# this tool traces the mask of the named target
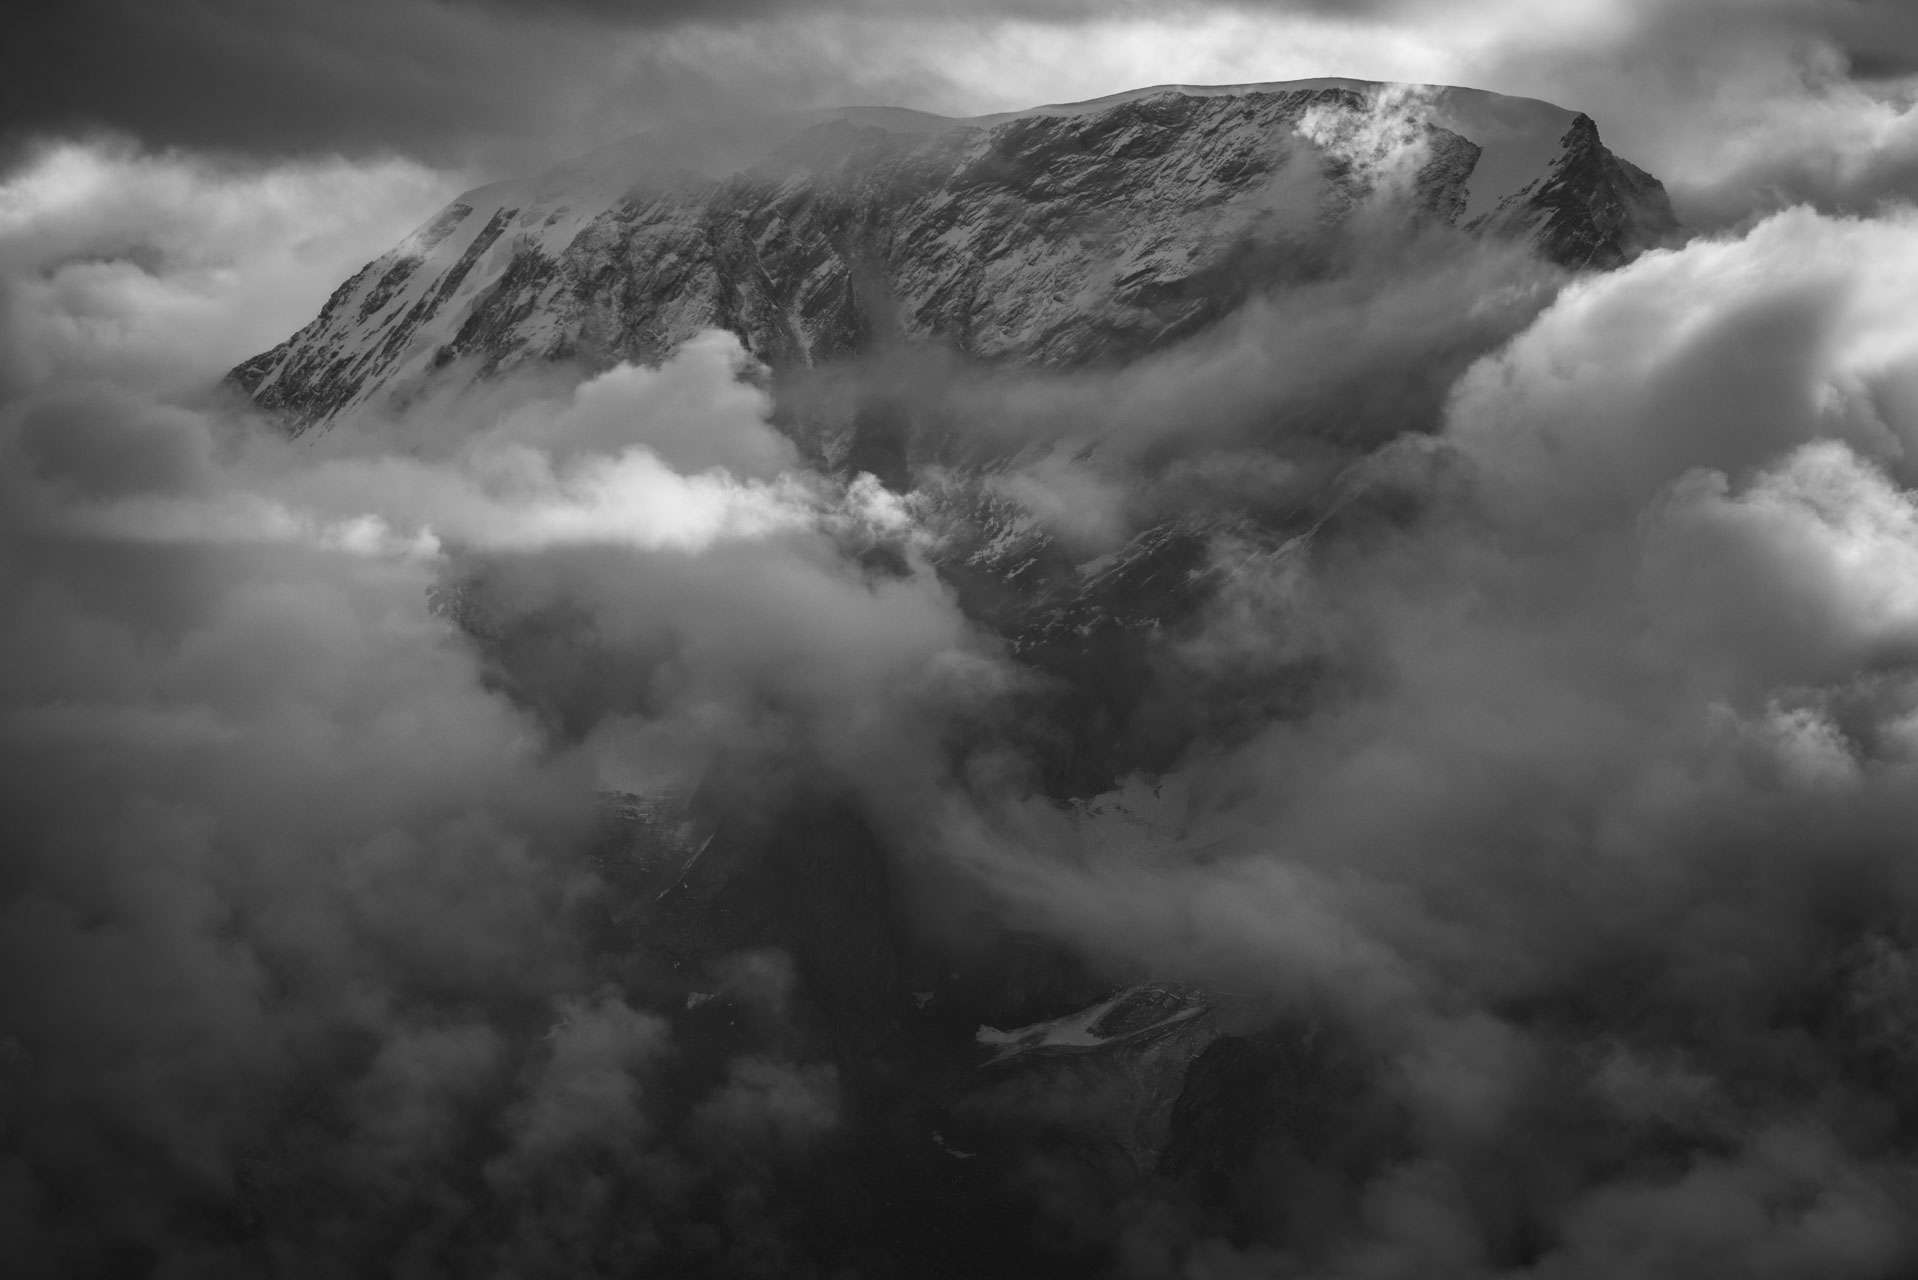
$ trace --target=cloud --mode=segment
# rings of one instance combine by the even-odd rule
[[[1913,195],[1913,73],[1918,70],[1918,29],[1904,5],[1827,0],[1716,0],[1704,4],[1646,0],[1640,3],[1594,7],[1595,27],[1515,20],[1457,58],[1457,74],[1482,86],[1543,97],[1587,111],[1598,120],[1609,145],[1666,180],[1682,219],[1694,227],[1735,223],[1804,201],[1832,211],[1860,211]]]
[[[1814,435],[1844,441],[1908,478],[1910,367],[1917,335],[1895,300],[1911,268],[1912,216],[1902,211],[1871,220],[1830,220],[1801,209],[1771,218],[1744,235],[1703,241],[1678,254],[1651,254],[1626,274],[1578,284],[1508,349],[1472,370],[1457,386],[1449,412],[1453,433],[1512,501],[1551,509],[1570,531],[1580,528],[1585,510],[1615,517],[1619,504],[1642,507],[1656,490],[1693,466],[1714,466],[1741,474]]]
[[[17,513],[6,532],[6,596],[21,608],[3,643],[14,668],[0,714],[9,774],[6,1021],[23,1060],[20,1096],[32,1102],[14,1137],[40,1188],[72,1181],[98,1241],[139,1241],[167,1253],[179,1244],[167,1222],[183,1203],[229,1201],[256,1163],[312,1171],[288,1153],[307,1139],[275,1118],[288,1096],[352,1087],[363,1054],[422,1035],[444,1001],[511,1026],[510,1006],[567,986],[578,960],[568,919],[595,879],[580,857],[590,781],[575,762],[541,762],[536,735],[519,714],[479,689],[474,666],[422,604],[431,577],[419,566],[293,540],[230,539],[152,543],[22,523]],[[40,1218],[22,1238],[62,1256],[59,1216]]]
[[[838,1101],[834,1068],[818,1064],[796,1069],[782,1063],[760,1059],[738,1059],[729,1067],[727,1082],[702,1105],[695,1122],[723,1142],[743,1144],[750,1150],[766,1147],[800,1147],[834,1128],[838,1119]]]
[[[0,192],[0,392],[10,397],[44,384],[114,383],[174,397],[200,388],[257,348],[262,335],[289,331],[306,321],[338,281],[392,244],[447,196],[448,176],[403,160],[359,164],[326,160],[262,167],[217,163],[191,154],[143,152],[125,140],[46,144],[9,175]]]
[[[751,1184],[761,1163],[796,1160],[839,1123],[835,1068],[800,1056],[784,1010],[799,983],[742,960],[739,999],[766,1008],[705,1076],[673,1082],[679,1036],[668,1020],[690,981],[628,949],[608,953],[596,922],[622,902],[601,873],[603,787],[697,781],[706,755],[743,746],[833,787],[936,777],[937,708],[990,682],[995,660],[918,559],[896,498],[801,468],[735,339],[708,335],[656,370],[621,367],[556,397],[526,396],[399,432],[410,453],[366,429],[294,446],[254,420],[146,385],[147,355],[117,350],[109,332],[35,372],[0,409],[0,582],[12,607],[0,632],[0,750],[9,780],[0,801],[9,854],[0,880],[10,1228],[29,1270],[103,1266],[119,1255],[215,1269],[260,1269],[288,1250],[345,1274],[393,1246],[427,1274],[476,1266],[538,1271],[698,1254],[699,1186]],[[498,630],[547,627],[537,660],[455,624],[482,617]],[[545,715],[556,685],[577,690],[592,713],[574,734]],[[34,278],[52,220],[17,234],[14,280]],[[155,268],[159,297],[202,268],[184,252]],[[857,557],[880,542],[899,549],[877,577]],[[720,1230],[777,1241],[783,1229],[740,1221]],[[263,233],[257,243],[269,271],[281,250]]]
[[[123,0],[87,0],[73,5],[34,5],[22,16],[0,65],[0,137],[8,141],[104,129],[137,135],[145,144],[272,158],[307,155],[408,156],[451,167],[547,160],[671,120],[746,108],[803,107],[909,94],[914,72],[889,70],[883,58],[850,55],[846,34],[904,50],[936,6],[893,7],[848,0],[790,6],[765,0],[730,0],[725,4],[580,2],[546,6],[501,0],[446,4],[415,0],[318,5],[299,0],[249,4],[200,0],[163,12]],[[982,17],[1020,11],[1081,17],[1089,4],[1010,0],[983,8]]]
[[[145,142],[270,155],[336,151],[366,153],[457,148],[512,125],[517,111],[549,112],[557,65],[571,55],[605,75],[607,58],[595,55],[586,29],[571,21],[493,6],[353,3],[341,11],[285,0],[252,7],[204,0],[162,13],[149,7],[101,0],[74,6],[34,6],[9,46],[1,114],[11,132],[71,132],[99,128],[138,131]]]
[[[1370,228],[1286,247],[1313,264],[1300,279],[1253,297],[1192,338],[1113,369],[1078,371],[952,368],[910,369],[894,395],[970,449],[1014,455],[988,488],[1087,549],[1202,505],[1266,510],[1317,505],[1347,462],[1405,431],[1437,427],[1454,380],[1483,353],[1523,330],[1567,278],[1521,247],[1472,241],[1445,229],[1416,234]]]
[[[1460,378],[1437,436],[1406,436],[1355,465],[1349,487],[1418,492],[1418,514],[1395,521],[1330,522],[1267,553],[1225,555],[1237,576],[1167,660],[1224,662],[1242,678],[1214,695],[1239,704],[1310,672],[1312,693],[1253,732],[1201,739],[1155,788],[1158,840],[1134,839],[1138,793],[1113,794],[1074,812],[1033,800],[956,798],[939,828],[948,855],[987,885],[1009,920],[1074,942],[1108,969],[1195,982],[1352,1046],[1379,1107],[1401,1109],[1400,1148],[1354,1167],[1327,1152],[1299,1157],[1353,1197],[1345,1233],[1316,1260],[1329,1274],[1390,1275],[1436,1248],[1467,1274],[1678,1275],[1729,1249],[1744,1274],[1881,1274],[1910,1262],[1918,1241],[1894,1209],[1918,1173],[1892,1139],[1913,1116],[1911,1092],[1887,1083],[1918,1046],[1882,1018],[1918,917],[1903,835],[1911,828],[1914,614],[1906,585],[1918,537],[1906,442],[1917,421],[1900,389],[1918,358],[1902,306],[1918,234],[1908,215],[1842,220],[1799,210],[1572,285],[1522,333]],[[1261,1254],[1222,1249],[1219,1235],[1255,1238],[1312,1182],[1303,1174],[1224,1226],[1181,1228],[1171,1258],[1259,1272]],[[1285,1141],[1274,1134],[1233,1176],[1252,1181]]]
[[[1834,440],[1802,446],[1734,492],[1722,472],[1696,472],[1681,479],[1653,523],[1646,559],[1646,586],[1661,604],[1658,628],[1676,644],[1697,650],[1697,663],[1736,654],[1745,670],[1736,673],[1758,689],[1824,684],[1863,672],[1898,670],[1910,663],[1918,636],[1918,605],[1909,586],[1918,539],[1918,513],[1883,473]]]
[[[990,490],[1024,510],[1041,525],[1078,551],[1095,553],[1113,550],[1123,543],[1129,531],[1123,514],[1128,491],[1123,484],[1102,476],[1094,469],[1055,452],[988,482]]]

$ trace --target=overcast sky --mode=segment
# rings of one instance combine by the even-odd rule
[[[1441,0],[1218,0],[1149,4],[1084,0],[978,0],[958,5],[918,0],[723,0],[719,3],[481,0],[29,0],[0,45],[0,123],[14,158],[34,138],[108,129],[152,147],[184,147],[254,160],[339,154],[355,159],[399,157],[466,177],[517,171],[685,114],[875,102],[963,114],[1086,97],[1157,82],[1235,82],[1333,74],[1474,85],[1549,99],[1596,115],[1611,145],[1665,176],[1694,215],[1712,220],[1806,196],[1829,203],[1867,202],[1908,186],[1918,148],[1911,107],[1918,61],[1918,9],[1897,0]]]

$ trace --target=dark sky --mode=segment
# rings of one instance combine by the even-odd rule
[[[0,50],[0,137],[16,151],[32,137],[106,128],[146,143],[264,158],[338,153],[353,157],[399,155],[438,167],[512,169],[608,140],[684,113],[877,101],[945,110],[986,110],[1109,92],[1157,80],[1222,81],[1330,74],[1459,82],[1540,96],[1594,112],[1614,142],[1654,164],[1688,165],[1695,134],[1722,153],[1727,128],[1763,126],[1776,148],[1779,112],[1794,98],[1902,103],[1918,61],[1918,7],[1892,0],[1577,0],[1545,7],[1506,0],[1390,0],[1144,4],[1059,0],[975,0],[959,5],[868,0],[572,1],[464,0],[33,0],[14,6]]]
[[[1887,0],[1641,0],[1635,4],[1566,4],[1541,17],[1533,6],[1450,0],[1361,0],[1355,4],[1092,4],[1086,0],[975,0],[964,6],[843,0],[722,0],[716,3],[592,0],[532,5],[520,0],[187,0],[31,0],[14,11],[0,53],[0,114],[10,134],[107,126],[152,142],[266,154],[394,151],[438,160],[485,137],[563,128],[577,112],[603,109],[637,118],[704,96],[738,96],[752,80],[760,92],[886,88],[924,95],[923,78],[897,74],[900,58],[964,78],[966,41],[1018,22],[1089,31],[1079,61],[1111,55],[1115,27],[1153,19],[1191,31],[1235,21],[1325,44],[1327,30],[1373,36],[1368,61],[1397,39],[1439,65],[1523,76],[1505,61],[1549,61],[1568,51],[1600,64],[1631,54],[1650,75],[1713,50],[1825,46],[1867,80],[1897,79],[1918,68],[1918,12]],[[1160,42],[1160,62],[1194,61],[1204,42]],[[1066,82],[1085,67],[1059,67]]]
[[[673,42],[690,30],[765,48],[757,82],[801,92],[814,85],[884,83],[884,69],[848,45],[812,51],[773,47],[772,30],[797,18],[882,13],[893,22],[934,7],[861,5],[857,0],[666,2],[472,0],[185,0],[159,5],[133,0],[32,0],[14,13],[0,55],[0,112],[10,136],[104,126],[148,141],[267,155],[333,150],[355,153],[393,151],[442,162],[502,138],[564,130],[571,117],[600,106],[637,123],[658,112],[722,95],[711,64]],[[988,6],[996,14],[1084,15],[1084,4],[1010,0]]]

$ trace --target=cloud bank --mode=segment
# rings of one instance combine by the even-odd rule
[[[1239,563],[1239,579],[1185,645],[1312,657],[1331,673],[1310,711],[1277,719],[1249,738],[1203,743],[1164,782],[1158,821],[1177,838],[1136,847],[1113,818],[1071,819],[1042,804],[957,811],[945,836],[1016,917],[1077,938],[1107,963],[1232,991],[1354,1045],[1354,1067],[1396,1135],[1356,1162],[1333,1143],[1287,1180],[1239,1170],[1259,1190],[1242,1214],[1134,1224],[1139,1273],[1242,1274],[1683,1275],[1710,1264],[1740,1275],[1895,1275],[1918,1251],[1905,1205],[1918,1174],[1904,1147],[1918,1101],[1910,1092],[1914,883],[1910,861],[1914,611],[1907,582],[1918,546],[1904,389],[1918,356],[1903,304],[1918,242],[1911,214],[1843,221],[1801,210],[1571,286],[1522,333],[1459,379],[1436,437],[1407,437],[1370,455],[1356,484],[1422,491],[1421,513],[1408,523],[1350,522]],[[1340,1226],[1246,1247],[1260,1218],[1294,1223],[1331,1213]]]
[[[658,369],[617,368],[560,396],[418,425],[405,453],[367,430],[299,448],[199,389],[242,315],[271,283],[314,270],[257,211],[222,220],[223,177],[112,154],[52,157],[7,190],[4,255],[14,296],[69,297],[70,274],[97,265],[97,327],[56,305],[19,308],[8,351],[16,371],[0,420],[0,576],[8,602],[0,712],[6,857],[0,908],[5,1234],[23,1275],[90,1270],[360,1274],[376,1259],[405,1273],[569,1274],[650,1266],[779,1275],[787,1226],[709,1199],[758,1195],[839,1128],[839,1078],[795,1020],[800,979],[744,985],[720,1007],[755,1011],[712,1060],[692,1061],[673,1020],[691,978],[611,937],[605,792],[697,778],[706,754],[747,743],[910,775],[922,715],[994,660],[920,562],[886,494],[805,471],[729,335],[707,336]],[[551,599],[583,613],[552,666],[480,645],[455,619],[523,617]],[[116,214],[85,195],[96,166],[114,167],[137,201]],[[307,187],[339,176],[295,170],[266,183],[292,192],[286,218],[305,228]],[[880,543],[898,547],[883,578],[870,580],[855,554]],[[566,720],[574,665],[608,658],[577,685],[586,715]],[[791,967],[775,950],[750,961],[762,973]]]

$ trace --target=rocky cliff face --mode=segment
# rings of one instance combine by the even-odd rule
[[[725,327],[774,369],[823,365],[887,344],[932,344],[974,360],[1057,367],[1121,361],[1205,328],[1251,294],[1337,271],[1337,244],[1362,221],[1370,234],[1408,235],[1435,228],[1529,240],[1548,258],[1571,267],[1611,267],[1672,234],[1675,223],[1659,182],[1605,150],[1591,119],[1546,104],[1464,90],[1319,81],[1218,90],[1172,87],[998,117],[958,121],[906,112],[842,111],[789,130],[749,162],[704,173],[664,165],[644,141],[594,154],[526,181],[495,184],[464,195],[403,243],[341,286],[311,325],[232,371],[232,382],[298,432],[358,407],[385,407],[446,383],[537,362],[567,362],[585,371],[658,358],[701,328]]]

